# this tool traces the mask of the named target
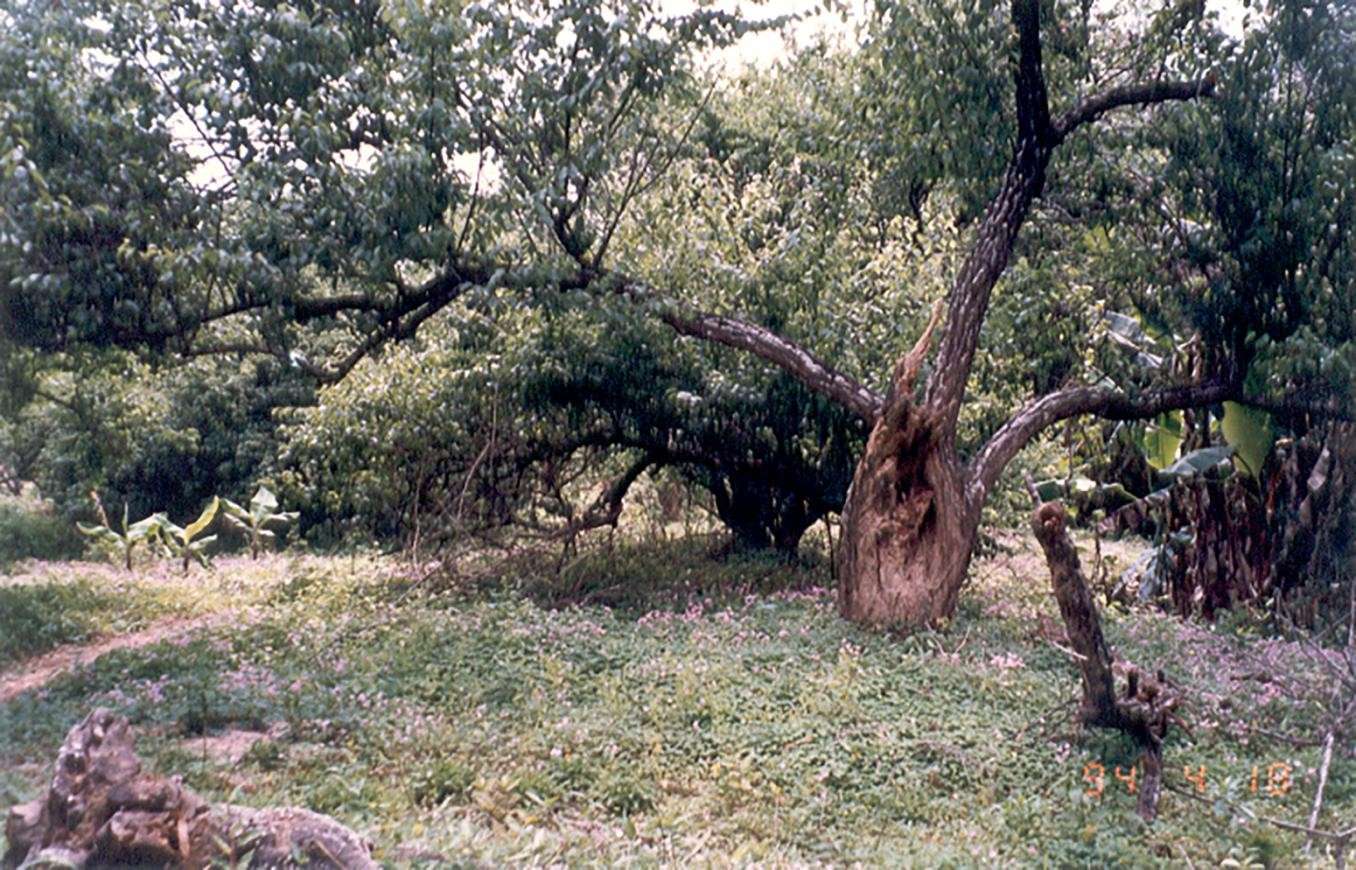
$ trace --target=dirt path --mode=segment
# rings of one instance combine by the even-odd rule
[[[158,621],[139,631],[106,638],[86,644],[72,644],[59,647],[47,653],[22,661],[11,667],[0,671],[0,703],[7,702],[21,694],[41,687],[61,673],[90,663],[110,652],[123,649],[136,649],[228,622],[237,616],[229,612],[196,617],[174,617]]]

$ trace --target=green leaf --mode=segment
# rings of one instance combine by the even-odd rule
[[[270,490],[265,487],[261,486],[250,502],[251,512],[257,515],[263,514],[266,515],[276,511],[279,505],[277,498]]]
[[[117,543],[122,543],[123,537],[112,530],[102,526],[96,526],[83,523],[77,523],[78,530],[87,536],[108,542]]]
[[[214,496],[212,500],[196,520],[184,529],[182,535],[187,542],[192,540],[209,526],[217,514],[220,504],[220,499]]]
[[[127,535],[128,542],[134,542],[158,535],[161,531],[165,531],[170,524],[167,515],[161,511],[138,521],[128,528]]]
[[[1140,442],[1148,463],[1156,470],[1163,470],[1173,463],[1176,458],[1182,442],[1182,414],[1179,410],[1160,415],[1152,422],[1147,424]]]
[[[265,524],[269,524],[279,526],[285,526],[295,521],[299,516],[299,512],[285,512],[272,515],[265,520]]]
[[[1227,443],[1234,448],[1236,457],[1250,476],[1258,477],[1275,439],[1269,413],[1227,400],[1224,404],[1225,411],[1221,424],[1221,429]]]

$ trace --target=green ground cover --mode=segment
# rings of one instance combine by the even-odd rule
[[[1277,668],[1306,666],[1293,645],[1191,626],[1148,612],[1109,613],[1108,637],[1122,657],[1163,664],[1190,689],[1192,731],[1173,734],[1167,750],[1168,785],[1159,822],[1145,827],[1123,780],[1133,761],[1131,745],[1114,735],[1077,733],[1070,722],[1077,672],[1059,645],[1057,618],[1039,562],[1023,551],[981,562],[958,619],[947,631],[901,638],[861,631],[836,617],[826,568],[740,559],[712,562],[697,544],[672,544],[582,560],[559,581],[498,582],[455,590],[431,581],[411,589],[408,567],[379,558],[239,560],[172,587],[185,613],[237,606],[243,616],[199,635],[106,655],[95,663],[0,705],[0,801],[27,799],[40,790],[64,731],[96,705],[124,711],[138,727],[140,752],[157,771],[177,772],[208,798],[260,805],[294,803],[329,813],[374,839],[379,859],[394,864],[878,864],[930,866],[1293,865],[1326,861],[1319,850],[1306,858],[1298,837],[1250,822],[1239,808],[1302,822],[1313,794],[1319,752],[1262,734],[1303,733],[1307,715],[1252,673],[1261,654]],[[6,580],[6,589],[48,589],[44,613],[81,609],[104,592],[81,568],[67,565]],[[1356,771],[1335,763],[1325,803],[1325,822],[1356,816]],[[120,581],[146,600],[157,600],[167,580],[151,571]],[[229,757],[214,740],[245,733],[244,749]],[[1203,802],[1183,795],[1194,790],[1204,767]],[[568,598],[604,603],[549,607]]]

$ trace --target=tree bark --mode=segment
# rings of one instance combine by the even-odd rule
[[[1161,670],[1151,677],[1132,666],[1126,668],[1126,688],[1123,697],[1117,697],[1114,685],[1114,659],[1105,641],[1100,624],[1100,616],[1081,570],[1078,556],[1066,526],[1064,505],[1056,501],[1039,505],[1031,517],[1031,527],[1043,549],[1051,575],[1051,584],[1074,652],[1078,657],[1083,689],[1079,718],[1084,725],[1121,730],[1140,746],[1144,774],[1139,784],[1138,813],[1147,821],[1155,820],[1162,781],[1162,744],[1179,702]]]
[[[1043,77],[1039,31],[1039,4],[1034,0],[1012,0],[1012,19],[1020,40],[1020,54],[1014,67],[1019,134],[999,191],[989,205],[948,298],[946,326],[924,402],[916,405],[912,394],[937,318],[937,311],[923,337],[898,365],[885,406],[874,426],[855,476],[844,513],[839,586],[840,609],[845,617],[868,624],[909,629],[940,624],[954,613],[971,555],[979,513],[966,496],[966,473],[954,453],[957,418],[991,293],[1007,265],[1018,232],[1043,184],[1055,140]]]
[[[970,561],[978,514],[966,504],[960,471],[954,458],[935,444],[933,431],[920,421],[898,428],[883,420],[873,431],[855,475],[843,515],[838,567],[839,611],[848,619],[874,626],[907,630],[938,626],[953,615]]]

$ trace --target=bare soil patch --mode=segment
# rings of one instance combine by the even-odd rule
[[[185,739],[182,744],[183,749],[191,754],[205,756],[220,765],[231,767],[238,765],[255,745],[263,741],[276,739],[284,733],[286,727],[276,723],[267,730],[257,730],[241,728],[230,728],[213,734]]]
[[[228,622],[236,616],[229,613],[217,613],[198,617],[174,617],[158,621],[141,630],[88,643],[66,645],[36,657],[28,659],[0,672],[0,703],[7,702],[23,693],[41,688],[58,675],[93,662],[105,654],[122,649],[138,649]]]

